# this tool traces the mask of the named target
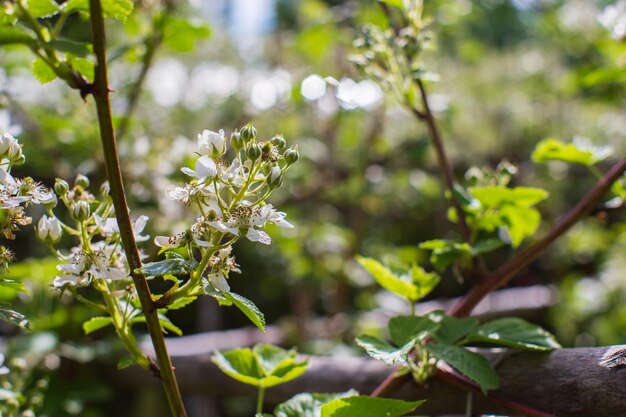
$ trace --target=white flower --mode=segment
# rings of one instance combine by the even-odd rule
[[[19,146],[18,140],[15,138],[9,133],[5,133],[0,136],[0,155],[5,156],[10,150],[14,149]]]
[[[60,221],[54,217],[50,217],[43,215],[40,219],[38,223],[37,230],[37,237],[43,241],[49,240],[48,239],[52,242],[57,242],[60,240],[62,233],[62,229]]]
[[[237,158],[234,158],[230,166],[228,166],[224,163],[222,161],[218,161],[217,166],[217,176],[221,181],[225,183],[229,183],[233,184],[237,186],[241,186],[244,184],[245,178],[243,166],[242,166]]]
[[[108,218],[103,221],[99,216],[95,215],[94,216],[95,221],[104,236],[110,238],[120,233],[118,224],[116,218]],[[132,223],[132,227],[136,241],[141,242],[145,241],[149,239],[149,235],[142,235],[140,234],[145,228],[149,219],[146,215],[142,215],[135,219]]]
[[[198,134],[198,141],[197,141],[199,153],[203,155],[221,155],[225,153],[226,149],[226,140],[224,136],[224,130],[221,130],[217,133],[209,130],[205,130],[200,134]]]
[[[212,184],[206,184],[201,182],[193,181],[190,183],[186,184],[182,187],[177,187],[166,190],[166,194],[171,200],[183,202],[183,204],[188,205],[196,201],[201,201],[205,199],[205,197],[215,197],[215,186]],[[223,186],[218,183],[218,190]]]
[[[257,229],[264,226],[268,222],[273,223],[280,227],[289,228],[294,227],[284,219],[287,214],[275,211],[271,203],[263,207],[254,206],[250,206],[248,202],[244,202],[233,210],[229,219],[226,221],[221,220],[208,222],[208,225],[224,233],[229,233],[240,236],[243,235],[252,241],[257,241],[263,244],[270,245],[271,239],[269,235],[263,231]]]
[[[235,261],[235,258],[230,256],[232,250],[232,246],[229,246],[217,252],[217,255],[212,256],[210,260],[211,271],[208,275],[208,279],[215,288],[223,292],[230,292],[230,287],[227,281],[228,274],[231,272],[241,273]]]
[[[56,276],[53,282],[53,286],[59,288],[66,285],[79,287],[88,285],[92,277],[98,279],[113,280],[113,281],[125,279],[129,274],[125,267],[126,260],[121,250],[118,245],[107,245],[102,241],[93,244],[93,251],[84,251],[76,247],[72,249],[72,253],[68,259],[68,263],[57,266],[57,268],[62,274]]]
[[[181,168],[181,171],[187,175],[196,178],[201,181],[208,179],[213,179],[217,174],[217,168],[215,163],[210,157],[205,155],[199,158],[196,162],[195,166],[195,170],[185,167]]]
[[[155,245],[162,248],[178,248],[186,245],[191,241],[195,242],[198,246],[203,247],[211,246],[212,244],[201,239],[203,235],[204,229],[203,225],[205,220],[202,217],[197,219],[197,221],[190,229],[172,236],[156,236],[154,240]]]

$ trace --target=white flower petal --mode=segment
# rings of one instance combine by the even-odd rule
[[[220,273],[213,274],[209,274],[208,277],[211,283],[214,287],[220,291],[224,292],[228,292],[230,291],[230,287],[223,273],[219,272]]]
[[[263,231],[257,230],[253,228],[249,228],[248,233],[247,231],[246,237],[251,241],[257,241],[260,243],[267,245],[271,244],[271,238],[268,234]]]

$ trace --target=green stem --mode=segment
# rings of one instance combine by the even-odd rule
[[[151,366],[153,372],[160,377],[171,413],[174,417],[186,417],[186,413],[165,342],[163,333],[148,284],[144,275],[135,271],[141,267],[141,262],[133,231],[124,189],[113,125],[109,95],[109,89],[107,69],[105,28],[101,0],[89,0],[94,53],[97,59],[94,84],[92,92],[95,100],[107,174],[110,185],[110,193],[114,207],[122,241],[138,296],[155,351],[158,367]]]
[[[265,389],[264,387],[259,387],[257,399],[257,403],[256,412],[257,414],[261,414],[263,409],[263,403],[264,399]]]

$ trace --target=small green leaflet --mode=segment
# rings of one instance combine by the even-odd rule
[[[45,84],[55,80],[57,76],[53,69],[41,58],[38,58],[32,63],[31,68],[34,76],[41,84]]]
[[[85,334],[88,335],[92,333],[109,325],[113,325],[113,321],[111,317],[93,317],[83,323],[83,329]]]
[[[216,351],[212,360],[221,370],[232,378],[245,384],[266,388],[285,383],[302,375],[308,367],[308,361],[298,361],[296,350],[287,351],[275,346],[260,344],[252,348],[240,348],[222,352]]]
[[[386,398],[374,398],[366,396],[354,396],[345,398],[337,399],[322,405],[321,412],[321,417],[399,417],[411,412],[425,401],[408,402]]]
[[[478,318],[472,317],[461,319],[455,317],[449,316],[443,311],[438,311],[429,312],[426,316],[430,320],[440,325],[433,334],[433,337],[438,341],[445,344],[454,344],[466,337],[479,323]]]
[[[229,306],[234,305],[248,317],[252,323],[264,332],[266,323],[264,315],[252,301],[241,295],[231,292],[223,292],[214,288],[209,281],[205,279],[203,282],[203,287],[204,293],[211,296],[217,300],[221,306]]]
[[[172,275],[183,274],[189,274],[195,271],[198,265],[198,262],[192,259],[187,259],[175,257],[156,262],[146,263],[142,267],[137,269],[136,272],[144,274],[148,276],[160,276],[174,274]]]
[[[125,23],[129,15],[132,13],[134,6],[132,0],[102,0],[102,7],[105,17],[112,17]],[[89,13],[89,4],[88,0],[68,0],[65,7],[64,11],[68,13],[75,11],[86,13]]]
[[[462,347],[451,345],[436,343],[438,344],[429,344],[424,347],[431,355],[438,359],[442,360],[465,376],[478,384],[484,392],[498,388],[499,384],[499,379],[498,375],[485,358],[477,353],[471,352]]]
[[[365,350],[368,355],[377,360],[379,360],[389,366],[399,363],[405,364],[409,354],[417,342],[416,339],[411,340],[399,348],[395,347],[388,343],[376,337],[366,335],[357,338],[356,343]]]
[[[555,160],[580,164],[587,166],[591,166],[607,158],[611,153],[610,147],[596,147],[587,142],[580,141],[573,143],[565,143],[553,138],[547,138],[538,143],[532,154],[533,161],[540,163]]]
[[[461,243],[449,240],[435,239],[437,240],[431,240],[420,243],[419,248],[422,249],[431,251],[430,263],[439,271],[444,271],[449,266],[459,259],[463,259],[466,263],[469,260],[472,253],[472,249],[470,245],[466,243]]]
[[[434,331],[439,328],[439,324],[425,317],[415,316],[396,316],[389,320],[388,327],[390,336],[394,343],[400,346],[404,345],[413,340],[422,340]]]
[[[120,359],[117,364],[117,369],[120,370],[127,368],[134,365],[138,363],[136,358],[134,357],[127,357]]]
[[[182,336],[183,334],[182,330],[171,322],[164,314],[159,314],[159,321],[164,332],[165,333],[172,332],[178,336]],[[146,317],[142,315],[134,318],[131,321],[132,324],[141,323],[146,323]]]
[[[428,273],[416,265],[412,266],[407,275],[399,277],[386,267],[376,260],[369,258],[358,256],[355,258],[359,264],[369,272],[382,287],[412,302],[417,301],[426,296],[438,284],[440,279],[438,275],[433,273]]]
[[[0,46],[5,45],[13,44],[17,44],[34,45],[36,41],[34,37],[30,33],[23,29],[18,26],[0,25]]]
[[[26,6],[31,15],[36,18],[41,18],[50,17],[55,15],[60,12],[60,7],[52,0],[28,0]]]
[[[548,192],[540,188],[526,187],[520,187],[510,188],[502,186],[482,186],[480,187],[470,187],[469,190],[472,196],[478,200],[484,208],[499,208],[506,205],[510,205],[526,207],[530,207],[544,200],[548,197]]]
[[[380,2],[385,3],[389,5],[397,8],[401,10],[405,10],[404,1],[405,0],[379,0]]]
[[[342,393],[321,394],[315,393],[304,393],[298,394],[275,408],[274,413],[274,417],[316,417],[320,415],[322,405],[333,400],[341,398],[350,397],[358,395],[357,391],[352,390]]]
[[[505,346],[534,351],[547,351],[556,349],[561,347],[554,336],[545,330],[522,319],[518,318],[502,318],[485,324],[471,332],[466,339],[467,343],[476,342],[481,342],[488,343],[500,346]]]
[[[57,39],[50,41],[47,45],[59,51],[71,54],[82,57],[86,56],[92,53],[92,48],[91,44],[64,39]]]

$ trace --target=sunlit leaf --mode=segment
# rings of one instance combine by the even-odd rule
[[[38,18],[50,17],[55,15],[60,12],[60,8],[57,3],[52,0],[28,0],[26,3],[26,7],[30,13],[33,17]]]
[[[275,417],[316,417],[320,415],[322,405],[339,398],[344,398],[358,395],[358,392],[352,390],[342,393],[321,394],[315,393],[304,393],[298,394],[275,408],[274,413]]]
[[[178,52],[188,52],[192,51],[197,43],[208,38],[211,33],[210,27],[205,22],[192,20],[167,15],[163,32],[163,41],[166,46],[172,50]]]
[[[573,143],[564,143],[556,139],[548,138],[538,143],[532,154],[532,160],[538,163],[555,160],[580,164],[587,166],[591,166],[607,158],[612,153],[609,147],[595,147],[588,142],[580,141]]]
[[[449,316],[443,311],[438,311],[440,310],[427,313],[426,317],[439,325],[433,334],[434,338],[438,341],[445,344],[454,344],[464,338],[479,324],[479,319],[472,317],[461,319],[455,317]]]
[[[406,363],[408,355],[415,345],[417,341],[413,340],[399,348],[396,347],[382,340],[375,337],[366,335],[356,338],[356,343],[365,350],[368,355],[375,359],[383,362],[388,365],[392,365],[398,363]]]
[[[396,316],[389,320],[388,326],[389,334],[394,343],[399,346],[403,346],[413,340],[421,340],[439,328],[439,324],[426,317],[414,316]]]
[[[536,351],[547,351],[559,348],[561,347],[554,336],[542,328],[519,318],[502,318],[482,325],[470,333],[467,338],[467,343],[476,342],[482,342],[496,345]]]
[[[113,324],[113,321],[111,317],[94,317],[90,319],[83,323],[83,329],[85,334],[87,335],[105,327]]]
[[[37,58],[32,64],[31,68],[34,76],[40,83],[45,84],[55,80],[57,77],[57,75],[51,67],[41,58]]]
[[[391,270],[374,259],[358,256],[355,258],[373,277],[383,288],[409,300],[414,302],[420,299],[430,291],[438,281],[438,277],[429,274],[418,268],[411,271],[411,275],[417,280],[422,282],[419,286],[410,281],[411,277],[407,277],[403,279],[395,275]]]
[[[132,0],[102,0],[102,9],[105,17],[110,17],[125,22],[130,14],[132,13],[134,6]],[[68,0],[64,9],[65,13],[76,11],[78,12],[89,13],[89,0]]]
[[[418,401],[410,402],[386,398],[377,398],[366,396],[354,396],[345,398],[337,399],[322,405],[321,412],[321,417],[399,417],[411,412],[425,401]]]
[[[156,276],[184,274],[189,274],[195,271],[199,263],[193,259],[175,258],[171,258],[160,261],[143,264],[142,268],[137,269],[136,272],[144,274],[148,276]]]

